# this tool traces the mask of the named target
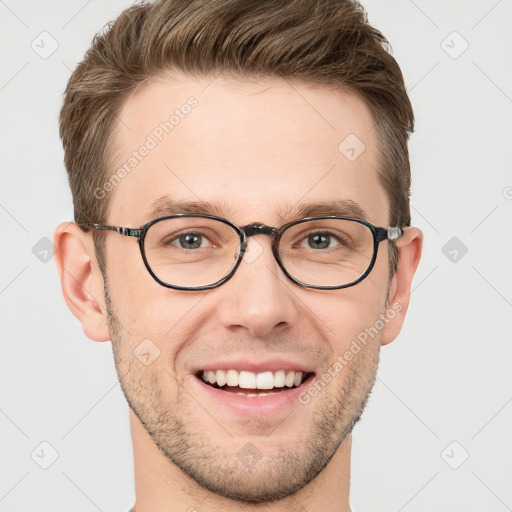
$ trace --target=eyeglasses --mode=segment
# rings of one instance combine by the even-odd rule
[[[307,288],[330,290],[350,287],[360,282],[369,275],[375,263],[380,242],[387,240],[393,241],[403,235],[403,230],[398,227],[382,228],[360,219],[330,216],[302,218],[286,224],[279,229],[261,224],[252,224],[240,227],[225,218],[196,214],[176,214],[152,220],[137,229],[92,223],[84,225],[99,230],[113,231],[123,235],[137,238],[144,263],[151,276],[162,286],[180,290],[205,290],[220,286],[232,277],[240,264],[246,252],[249,237],[257,235],[267,235],[271,237],[273,254],[283,272],[294,283]]]

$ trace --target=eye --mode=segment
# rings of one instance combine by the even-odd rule
[[[203,241],[203,237],[198,234],[188,233],[179,236],[178,241],[181,247],[185,249],[196,249],[201,247]]]
[[[309,247],[315,249],[324,249],[330,247],[331,237],[329,234],[319,233],[315,233],[317,234],[312,234],[307,237],[307,242]]]
[[[206,248],[213,245],[209,239],[204,234],[197,232],[183,232],[168,238],[163,244],[165,246],[170,248],[175,247],[187,250],[192,250],[197,249]]]
[[[328,232],[314,232],[316,233],[311,233],[305,237],[299,247],[305,247],[316,250],[326,249],[341,245],[344,245],[343,241],[340,237]]]

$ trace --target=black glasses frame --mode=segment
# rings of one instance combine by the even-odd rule
[[[225,283],[233,276],[243,259],[246,250],[249,237],[257,235],[269,235],[272,239],[272,250],[274,257],[286,276],[293,282],[302,287],[323,290],[343,289],[357,284],[366,278],[374,267],[380,242],[385,240],[394,241],[404,235],[403,229],[399,227],[391,227],[387,228],[377,227],[367,221],[355,218],[331,216],[309,217],[299,219],[288,223],[279,228],[255,223],[240,227],[225,218],[200,214],[175,214],[154,219],[138,228],[120,227],[95,223],[85,224],[81,227],[91,227],[97,230],[108,231],[113,231],[124,236],[134,237],[138,239],[139,246],[144,264],[151,276],[162,286],[173,289],[189,291],[197,291],[215,288]],[[149,229],[156,223],[173,218],[185,218],[204,218],[219,221],[229,226],[236,231],[240,240],[240,252],[236,262],[231,271],[224,277],[213,284],[197,287],[187,287],[172,285],[159,279],[152,270],[147,260],[144,247],[144,240]],[[366,270],[358,279],[346,284],[335,286],[323,286],[311,285],[304,283],[290,275],[282,263],[279,253],[279,242],[284,232],[289,228],[298,224],[310,221],[330,219],[346,220],[356,222],[365,226],[371,231],[374,241],[372,258]]]

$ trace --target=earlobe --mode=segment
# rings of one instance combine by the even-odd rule
[[[381,344],[385,345],[393,341],[401,331],[409,304],[412,281],[420,261],[422,251],[423,239],[423,234],[419,228],[409,227],[405,229],[404,235],[396,242],[398,250],[398,267],[396,273],[391,282],[388,297],[388,302],[386,310],[386,317],[388,320],[383,330]]]
[[[82,324],[85,335],[95,341],[109,341],[110,337],[104,300],[103,279],[94,254],[94,246],[91,234],[83,231],[75,223],[69,222],[60,224],[57,228],[54,235],[54,243],[57,248],[55,258],[65,301],[72,312]]]

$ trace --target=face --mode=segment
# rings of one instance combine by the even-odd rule
[[[374,269],[363,282],[345,289],[327,291],[302,288],[288,280],[273,257],[270,236],[259,235],[249,238],[247,255],[231,279],[218,288],[194,292],[169,289],[158,284],[145,269],[136,240],[108,232],[105,244],[108,318],[117,371],[128,403],[162,453],[203,487],[223,496],[250,502],[261,502],[288,496],[309,483],[327,465],[360,416],[374,381],[385,321],[389,316],[388,242],[382,242]],[[356,203],[365,213],[365,218],[377,226],[388,227],[388,199],[377,178],[378,158],[376,132],[367,106],[353,94],[278,80],[253,83],[219,79],[196,80],[161,78],[145,85],[124,103],[116,133],[115,170],[123,166],[141,146],[151,147],[113,188],[108,225],[139,227],[155,217],[185,211],[209,211],[241,226],[257,222],[277,227],[296,219],[297,207],[316,205],[311,215],[337,214],[332,205],[341,201]],[[202,381],[202,371],[235,370],[251,380],[253,374],[273,372],[275,383],[294,370],[307,379],[297,388],[275,388],[272,395],[244,396],[235,392],[260,393],[246,388],[213,386]],[[340,143],[352,133],[366,146],[356,160],[339,150]],[[136,354],[149,353],[144,364]],[[175,112],[171,127],[164,125]],[[372,336],[360,336],[373,327]],[[353,358],[344,356],[352,348]]]

